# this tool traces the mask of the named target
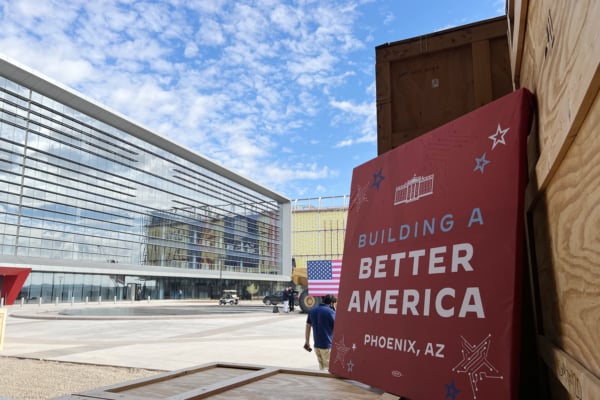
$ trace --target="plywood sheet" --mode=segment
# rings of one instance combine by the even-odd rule
[[[600,180],[600,138],[597,132],[600,121],[600,102],[597,98],[573,143],[543,194],[543,200],[536,202],[532,210],[534,217],[534,229],[536,233],[537,268],[540,284],[540,298],[543,321],[543,331],[546,337],[575,359],[596,376],[600,377]]]
[[[538,339],[538,346],[540,354],[550,369],[555,375],[557,379],[562,385],[564,389],[573,399],[596,399],[600,398],[600,379],[593,375],[579,363],[566,353],[555,346],[541,335]],[[562,393],[562,390],[555,390],[552,394]],[[562,395],[555,398],[566,398],[566,396]]]
[[[600,15],[600,2],[592,0],[571,1],[565,0],[542,0],[538,1],[510,0],[508,6],[510,19],[513,78],[516,86],[528,88],[537,98],[537,127],[530,141],[529,164],[533,168],[527,198],[528,210],[532,218],[533,243],[531,243],[532,274],[534,278],[539,332],[539,351],[550,372],[550,399],[600,398],[598,383],[600,375],[600,242],[599,228],[600,224],[600,139],[597,132],[600,121],[600,102],[597,97],[600,86],[600,31],[597,26]]]
[[[144,381],[143,384],[126,384],[109,391],[147,399],[162,399],[195,390],[202,387],[213,385],[220,382],[239,377],[253,371],[249,369],[222,367],[216,366],[216,367],[192,369],[181,371],[175,374],[171,373],[160,375],[152,379]]]
[[[592,0],[571,1],[542,0],[528,3],[526,26],[518,29],[525,30],[521,62],[514,74],[519,75],[521,87],[527,88],[537,96],[539,119],[539,137],[540,157],[536,165],[536,182],[538,189],[543,189],[550,180],[579,130],[600,87],[600,31],[597,26],[600,15],[600,2]]]
[[[216,400],[227,399],[268,400],[273,399],[302,400],[307,398],[328,399],[343,398],[347,400],[358,400],[383,399],[384,392],[359,383],[339,378],[325,372],[299,369],[285,369],[274,367],[225,363],[212,363],[109,386],[63,397],[60,400],[106,399],[136,400],[171,399],[209,399]]]

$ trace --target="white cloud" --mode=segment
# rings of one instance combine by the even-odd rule
[[[330,100],[330,106],[343,112],[333,120],[339,123],[348,123],[358,121],[361,127],[355,132],[359,135],[355,137],[348,137],[336,143],[335,147],[347,147],[355,144],[366,143],[376,143],[377,139],[376,124],[377,119],[375,103],[373,102],[356,104],[347,100],[342,101]],[[370,85],[369,91],[373,90],[374,85]]]
[[[184,52],[184,56],[188,58],[192,58],[198,55],[199,50],[198,46],[194,43],[191,42],[186,44]]]
[[[288,70],[293,76],[300,75],[310,76],[318,72],[327,71],[332,69],[337,60],[332,54],[324,50],[324,51],[310,58],[302,59],[296,59],[288,63]]]
[[[308,164],[299,163],[292,165],[283,165],[275,164],[269,165],[264,168],[264,173],[267,179],[277,184],[281,184],[290,181],[308,179],[313,180],[327,178],[335,174],[336,173],[326,166],[320,166],[315,163]]]
[[[217,14],[223,11],[226,5],[230,1],[226,0],[212,0],[208,1],[204,0],[179,0],[179,6],[183,6],[188,7],[193,10],[201,14]]]
[[[364,125],[373,122],[368,104],[346,100],[329,101],[330,97],[344,99],[338,93],[340,88],[356,77],[358,66],[347,63],[350,54],[365,47],[353,32],[358,14],[352,1],[311,2],[228,0],[177,0],[154,2],[123,2],[74,0],[63,2],[28,0],[12,1],[0,0],[0,49],[10,57],[113,108],[165,136],[266,185],[288,188],[301,187],[294,182],[328,180],[337,174],[325,158],[293,162],[307,151],[301,147],[321,140],[312,134],[331,127],[330,120],[346,126],[350,121],[356,127],[347,131],[355,143],[369,136]]]
[[[275,24],[278,29],[291,35],[295,37],[298,33],[299,27],[304,16],[301,10],[295,9],[285,4],[277,4],[270,15],[271,21]]]
[[[384,25],[390,25],[395,19],[395,17],[393,13],[389,12],[387,12],[384,17],[383,22]]]
[[[327,193],[327,188],[325,186],[321,185],[317,185],[315,188],[315,193],[320,194]]]
[[[222,30],[220,23],[213,19],[207,18],[201,18],[200,23],[200,27],[196,35],[196,39],[201,45],[215,46],[224,44],[226,39]]]

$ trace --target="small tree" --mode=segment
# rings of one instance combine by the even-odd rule
[[[259,291],[258,286],[253,283],[246,287],[246,291],[250,294],[251,298]]]

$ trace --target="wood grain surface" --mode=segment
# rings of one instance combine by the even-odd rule
[[[218,400],[222,399],[273,400],[285,399],[290,400],[299,400],[308,398],[323,399],[370,400],[399,399],[398,396],[390,395],[356,382],[339,378],[326,372],[300,369],[285,369],[273,367],[227,363],[211,363],[127,382],[61,397],[60,400],[92,399],[125,400],[176,399],[180,400],[205,399]]]
[[[600,121],[600,101],[596,98],[587,117],[545,190],[540,194],[541,199],[535,202],[531,211],[534,217],[535,243],[539,285],[542,326],[541,334],[547,339],[579,363],[594,376],[600,377],[600,137],[597,132]],[[589,399],[600,398],[598,391]]]
[[[540,157],[536,166],[536,181],[540,191],[545,187],[560,164],[587,115],[600,87],[600,31],[597,26],[600,15],[600,2],[592,0],[569,1],[543,0],[528,3],[527,26],[522,52],[523,56],[519,72],[521,87],[526,87],[536,95],[539,118],[539,137]]]
[[[493,19],[376,47],[376,71],[378,154],[383,153],[459,117],[512,91],[512,86],[507,34],[507,20],[502,17]]]

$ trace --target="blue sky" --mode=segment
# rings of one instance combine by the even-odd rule
[[[148,128],[206,157],[291,199],[347,195],[350,190],[352,169],[376,156],[375,46],[503,15],[505,11],[505,0],[397,0],[393,1],[349,0],[255,0],[90,1],[86,0],[0,0],[0,51],[10,58],[86,95]]]

